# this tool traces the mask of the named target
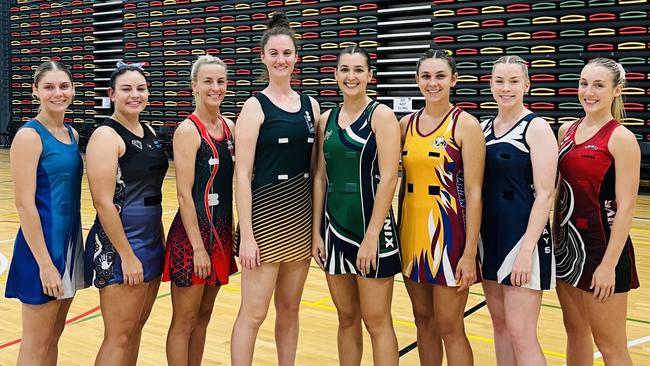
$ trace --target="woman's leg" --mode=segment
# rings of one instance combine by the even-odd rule
[[[179,287],[171,282],[172,318],[167,337],[166,344],[167,361],[169,366],[182,365],[187,365],[189,358],[190,339],[198,321],[198,315],[204,291],[204,285],[198,285],[187,287]]]
[[[134,286],[116,284],[100,289],[100,304],[104,327],[104,338],[95,362],[95,366],[112,365],[131,365],[133,343],[139,341],[137,331],[144,306],[147,301],[147,297],[149,290],[149,283],[142,283]]]
[[[201,365],[206,341],[207,328],[210,321],[216,297],[219,291],[220,287],[204,286],[203,296],[200,305],[198,313],[198,320],[189,340],[189,354],[188,365],[193,366],[197,366]]]
[[[504,299],[503,287],[495,281],[487,280],[483,280],[482,285],[486,299],[488,308],[492,322],[496,357],[498,366],[517,366],[517,362],[506,324],[506,313]]]
[[[370,334],[373,351],[373,364],[377,366],[397,366],[399,362],[399,353],[397,341],[392,322],[391,308],[394,282],[394,278],[392,277],[378,279],[357,277],[357,284],[359,291],[359,296],[361,307],[361,313],[366,328]]]
[[[464,366],[473,365],[473,356],[471,347],[465,333],[464,324],[464,310],[468,296],[468,290],[459,293],[458,288],[439,285],[433,285],[433,298],[435,321],[443,341],[446,354],[449,365],[455,365]]]
[[[332,275],[326,274],[327,281],[331,296],[337,310],[338,320],[338,326],[337,339],[339,362],[340,366],[359,366],[361,362],[363,349],[363,341],[361,323],[361,311],[357,284],[356,275],[350,274]]]
[[[559,280],[557,282],[556,291],[562,308],[563,320],[567,335],[567,364],[573,366],[589,366],[593,365],[593,346],[590,326],[585,307],[583,303],[582,290],[569,285],[563,281]]]
[[[593,293],[582,291],[583,301],[593,334],[594,340],[598,348],[602,355],[606,365],[627,366],[631,366],[632,363],[627,346],[626,329],[627,301],[627,293],[620,293],[611,295],[605,302],[599,302],[593,297]]]
[[[537,337],[537,323],[540,311],[543,291],[511,286],[502,286],[505,309],[506,324],[510,341],[511,342],[518,365],[537,366],[546,366],[546,361]]]
[[[417,343],[420,362],[420,366],[442,366],[443,350],[442,341],[435,322],[433,308],[433,286],[429,284],[419,284],[405,277],[404,282],[411,301],[415,322],[417,329]]]
[[[138,356],[142,331],[149,317],[158,294],[161,278],[159,277],[145,283],[147,286],[147,291],[145,295],[145,299],[135,332],[132,343],[128,346],[130,347],[126,365],[136,365]]]
[[[231,339],[231,362],[232,366],[248,366],[252,365],[255,342],[260,327],[266,317],[280,267],[280,263],[263,263],[254,269],[242,268],[241,291],[241,303],[238,315],[233,328]]]
[[[281,263],[275,287],[274,301],[276,313],[275,330],[275,336],[278,358],[278,365],[283,366],[295,365],[295,361],[299,330],[299,314],[300,302],[309,269],[310,259],[298,262],[287,262]]]
[[[41,305],[22,304],[22,339],[17,360],[17,365],[49,365],[53,366],[57,364],[58,344],[58,340],[62,332],[62,328],[59,323],[62,316],[64,324],[66,315],[72,301],[72,299],[67,299],[63,300],[53,300]]]

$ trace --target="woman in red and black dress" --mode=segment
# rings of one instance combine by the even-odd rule
[[[554,231],[556,235],[557,291],[562,306],[564,322],[568,337],[567,360],[570,365],[593,364],[592,336],[607,365],[632,365],[627,348],[626,333],[627,291],[639,286],[635,265],[633,248],[629,235],[638,188],[640,167],[640,150],[634,135],[619,122],[623,115],[622,91],[625,81],[625,71],[621,65],[610,59],[596,58],[583,68],[579,81],[578,96],[586,115],[576,122],[564,124],[559,131],[560,150],[559,163],[560,181],[554,221]]]
[[[234,154],[233,123],[220,114],[220,105],[226,95],[226,66],[218,57],[200,56],[194,63],[191,72],[192,85],[197,108],[175,131],[173,142],[179,209],[172,223],[167,240],[163,281],[171,281],[173,316],[167,339],[167,358],[169,365],[201,365],[207,329],[216,296],[221,285],[227,284],[230,275],[238,271],[232,251],[232,179],[234,168]]]

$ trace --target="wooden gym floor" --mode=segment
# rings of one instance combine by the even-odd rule
[[[322,272],[313,264],[305,287],[300,315],[301,325],[297,359],[297,365],[337,365],[336,341],[337,317]],[[19,220],[14,205],[8,149],[0,149],[0,293],[0,366],[15,364],[21,333],[20,303],[16,300],[3,298],[8,267],[11,258],[14,237],[19,227]],[[632,231],[641,288],[630,293],[629,300],[627,329],[630,352],[636,365],[650,364],[650,261],[650,196],[641,196],[638,200]],[[78,292],[68,315],[68,324],[59,345],[59,365],[91,365],[102,340],[103,330],[97,289],[90,288]],[[230,333],[237,313],[240,299],[240,278],[237,273],[231,277],[231,282],[220,291],[210,325],[204,359],[204,365],[228,365]],[[144,330],[138,365],[165,365],[165,340],[171,317],[171,304],[169,284],[162,284],[151,316]],[[558,301],[554,291],[547,291],[544,295],[538,329],[540,340],[549,365],[563,365],[565,361],[565,335]],[[465,319],[466,331],[472,346],[476,365],[495,365],[491,324],[487,308],[483,307]],[[396,276],[392,312],[400,349],[412,343],[417,337],[409,300],[400,276]],[[273,331],[273,309],[259,333],[254,360],[254,365],[276,365],[276,360]],[[164,182],[164,224],[168,227],[177,210],[173,164]],[[82,196],[82,218],[85,234],[91,225],[95,214],[84,176]],[[468,309],[484,300],[481,286],[475,285],[471,289],[467,307]],[[402,365],[418,365],[417,350],[412,350],[399,359]],[[364,334],[364,365],[372,365],[370,339]],[[602,359],[597,358],[594,364],[603,365]]]

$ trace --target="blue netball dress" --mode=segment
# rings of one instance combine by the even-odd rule
[[[164,252],[161,221],[162,213],[162,184],[169,165],[161,144],[147,126],[141,122],[144,135],[140,137],[132,133],[118,122],[109,118],[103,123],[116,131],[125,143],[126,150],[123,156],[119,158],[116,176],[116,184],[113,202],[118,209],[125,234],[134,253],[142,264],[145,283],[161,275],[163,270]],[[118,253],[102,227],[100,220],[96,218],[88,236],[86,247],[86,280],[99,288],[109,285],[123,283],[121,260]]]
[[[83,245],[81,231],[80,206],[81,180],[83,169],[83,164],[71,126],[66,125],[72,143],[66,144],[58,140],[37,120],[30,120],[21,128],[32,128],[39,134],[42,144],[42,150],[37,167],[35,201],[39,215],[45,243],[54,265],[61,275],[64,293],[59,299],[72,298],[77,290],[85,287],[83,272]],[[56,298],[44,294],[39,274],[39,267],[20,228],[15,240],[14,250],[7,281],[5,296],[9,298],[17,298],[22,302],[28,304],[43,304]]]
[[[493,129],[493,119],[483,122],[482,126],[486,142],[486,154],[483,196],[483,212],[479,247],[482,263],[482,274],[484,279],[496,281],[503,285],[511,285],[510,277],[513,265],[521,246],[535,198],[535,192],[533,182],[533,172],[529,147],[526,141],[526,132],[530,123],[537,115],[530,113],[515,124],[507,133],[500,137],[496,136]],[[539,290],[549,289],[555,287],[555,265],[548,221],[534,249],[531,277],[529,283],[523,287]]]

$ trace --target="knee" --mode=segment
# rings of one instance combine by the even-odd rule
[[[418,329],[428,329],[431,325],[435,325],[434,320],[434,315],[432,309],[425,309],[413,307],[413,311],[415,323]]]
[[[617,340],[610,337],[604,336],[594,335],[594,342],[606,361],[610,358],[627,352],[627,345],[625,341]]]
[[[179,331],[185,336],[189,337],[195,328],[197,324],[198,318],[197,314],[193,313],[186,313],[188,314],[183,314],[179,316],[174,316],[172,322],[172,326]]]
[[[361,321],[361,316],[360,311],[357,307],[352,309],[337,309],[337,313],[338,317],[339,325],[340,328],[349,328],[359,326]]]
[[[286,299],[285,300],[281,299],[276,299],[275,306],[277,317],[286,318],[294,318],[298,316],[299,312],[300,304],[299,300],[297,301],[293,301]]]
[[[464,334],[464,327],[462,319],[461,319],[460,323],[454,319],[444,319],[436,318],[435,321],[436,326],[440,335],[443,340],[447,341],[450,339],[452,339],[460,334]]]
[[[249,328],[254,329],[258,329],[263,323],[267,315],[267,311],[263,309],[249,309],[251,310],[241,311],[238,317],[238,321],[240,321],[244,324]]]
[[[392,329],[392,320],[389,312],[388,314],[375,314],[371,316],[363,316],[364,324],[369,334],[373,337],[382,334],[388,330]]]
[[[207,327],[210,321],[212,313],[212,308],[205,310],[203,310],[203,309],[199,311],[197,320],[195,322],[197,326],[202,326]]]
[[[109,333],[105,334],[105,341],[109,342],[113,347],[123,349],[127,349],[131,343],[131,341],[133,338],[132,334],[128,332],[121,332],[119,333],[112,333],[114,334]]]
[[[591,337],[591,330],[589,324],[585,319],[579,318],[573,318],[564,316],[563,319],[564,326],[568,336],[573,338],[578,337]]]

